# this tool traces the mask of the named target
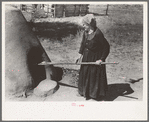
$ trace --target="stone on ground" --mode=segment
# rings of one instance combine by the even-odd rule
[[[49,79],[44,79],[46,80],[41,81],[37,87],[35,88],[33,93],[37,96],[41,97],[45,97],[51,95],[58,89],[58,85],[57,82],[54,81]]]

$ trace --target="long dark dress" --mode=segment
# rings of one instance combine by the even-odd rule
[[[78,88],[79,94],[84,96],[85,97],[90,97],[96,99],[97,99],[101,96],[105,96],[107,89],[107,81],[106,70],[106,66],[104,65],[81,65],[80,71],[79,74],[79,79]],[[84,32],[83,37],[80,48],[79,53],[83,55],[82,62],[95,62],[98,60],[100,60],[105,61],[105,60],[109,53],[110,48],[109,44],[106,39],[105,39],[103,34],[100,30],[99,28],[96,28],[94,32],[91,34],[86,33],[88,32]]]

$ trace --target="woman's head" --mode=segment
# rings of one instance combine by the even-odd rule
[[[87,15],[83,17],[82,22],[85,29],[86,30],[93,29],[93,31],[96,27],[96,22],[95,18],[93,14],[87,14]]]

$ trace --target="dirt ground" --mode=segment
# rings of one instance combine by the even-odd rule
[[[110,45],[110,53],[107,59],[107,62],[119,62],[119,64],[115,64],[107,65],[108,92],[105,101],[141,101],[143,98],[143,6],[139,5],[110,5],[109,7],[108,16],[101,14],[100,16],[100,5],[89,5],[89,12],[94,13],[97,21],[97,25],[101,30],[104,34],[108,41]],[[34,32],[37,36],[52,62],[75,62],[79,56],[78,52],[80,45],[82,37],[81,16],[77,17],[57,18],[44,18],[36,19],[34,23],[30,24]],[[86,101],[85,98],[76,96],[77,92],[78,75],[80,66],[65,65],[59,66],[57,67],[62,67],[64,74],[62,79],[60,82],[60,87],[57,92],[50,96],[44,98],[40,98],[30,93],[27,98],[21,97],[15,98],[11,98],[11,100],[24,101]],[[95,101],[91,99],[90,101]]]

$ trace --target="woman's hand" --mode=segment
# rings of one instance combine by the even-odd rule
[[[102,65],[100,64],[104,61],[100,60],[98,60],[95,62],[99,65]]]
[[[78,58],[75,63],[77,64],[79,62],[79,58]]]
[[[82,61],[83,55],[80,55],[80,59],[79,57],[76,61],[76,63],[81,63]]]

